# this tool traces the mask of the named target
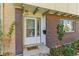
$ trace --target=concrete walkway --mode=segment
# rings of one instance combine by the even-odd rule
[[[26,56],[47,56],[48,53],[49,55],[49,48],[47,46],[43,45],[39,45],[38,48],[39,49],[36,49],[28,51],[25,49],[24,48],[23,55]]]

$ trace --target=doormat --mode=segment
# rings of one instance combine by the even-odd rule
[[[36,49],[38,49],[38,46],[30,46],[32,47],[27,47],[27,49],[28,51]]]

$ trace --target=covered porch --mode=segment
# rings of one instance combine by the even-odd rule
[[[15,11],[17,11],[16,14],[18,15],[18,11],[20,8],[20,10],[19,13],[20,11],[23,15],[22,19],[21,18],[17,18],[22,20],[21,21],[22,22],[24,22],[19,24],[22,24],[20,28],[21,28],[20,30],[17,26],[19,25],[15,25],[15,28],[17,28],[16,31],[21,30],[22,31],[21,35],[21,39],[22,37],[23,39],[22,45],[23,43],[22,47],[20,46],[18,45],[22,43],[20,43],[18,44],[18,39],[20,38],[17,36],[21,34],[16,34],[16,38],[19,38],[15,40],[17,40],[16,43],[16,49],[17,55],[21,53],[19,53],[17,52],[23,51],[24,55],[40,55],[42,52],[43,54],[44,49],[46,52],[44,52],[44,54],[48,54],[49,52],[49,48],[45,45],[47,45],[47,40],[46,42],[47,34],[46,33],[47,29],[47,25],[46,27],[47,23],[46,17],[48,14],[61,16],[65,17],[69,17],[72,18],[72,17],[76,19],[78,19],[79,17],[78,15],[76,15],[68,13],[55,10],[44,8],[40,7],[27,4],[15,4],[16,8],[15,6]],[[21,48],[21,50],[17,48],[21,47],[19,48]],[[37,20],[40,20],[39,23]],[[15,19],[15,23],[16,21],[17,19]],[[20,14],[19,14],[20,16],[22,15]],[[18,20],[19,22],[21,20]],[[17,17],[18,17],[18,16],[14,16]],[[42,47],[41,49],[39,48]],[[18,7],[19,9],[17,9]],[[35,18],[36,20],[34,20]],[[22,48],[23,46],[23,50]],[[42,48],[43,50],[41,50]],[[31,21],[28,21],[29,20]],[[32,21],[33,20],[35,21]],[[37,53],[34,53],[35,52]]]
[[[15,33],[16,39],[16,55],[22,54],[25,55],[40,55],[40,54],[44,55],[49,53],[49,49],[46,45],[46,32],[45,34],[46,28],[46,15],[45,14],[49,11],[47,9],[41,8],[39,7],[26,4],[15,4],[15,16],[16,14],[15,19],[15,31],[16,35]],[[18,43],[18,39],[19,41],[21,43]],[[17,16],[20,15],[20,17]]]

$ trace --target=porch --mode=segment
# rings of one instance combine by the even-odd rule
[[[72,14],[59,11],[55,10],[52,10],[36,6],[34,6],[26,4],[23,4],[19,5],[21,4],[16,4],[16,6],[20,6],[19,7],[23,9],[21,10],[17,9],[17,7],[14,9],[17,11],[16,14],[17,15],[20,15],[21,18],[20,18],[15,19],[15,23],[17,19],[19,19],[18,21],[25,23],[24,24],[20,26],[25,26],[23,27],[25,28],[21,27],[24,28],[19,30],[24,32],[22,34],[25,36],[20,35],[21,37],[22,39],[23,37],[23,43],[22,43],[24,47],[23,50],[22,49],[20,50],[16,50],[18,51],[23,51],[24,55],[34,55],[32,54],[37,55],[35,54],[39,55],[40,55],[42,50],[40,49],[46,50],[44,51],[48,51],[44,53],[48,54],[49,48],[46,47],[47,46],[51,48],[53,44],[53,47],[57,45],[55,44],[58,43],[59,44],[57,40],[56,33],[56,26],[58,23],[59,21],[60,23],[60,18],[72,20],[71,19],[77,20],[79,17],[78,15],[76,15]],[[73,35],[74,38],[78,38],[77,32],[72,32],[69,34],[68,35],[70,36],[65,35],[68,36],[65,38],[71,39],[63,42],[68,43],[70,43],[68,42],[75,40],[71,37],[72,35],[70,34],[74,34]],[[36,20],[31,22],[31,21],[28,23],[26,23],[28,19],[31,20],[38,19]],[[38,25],[37,21],[39,18],[41,20],[38,26],[37,23]],[[29,48],[29,49],[33,48],[31,49],[36,48],[38,48],[33,50],[28,51],[27,49]],[[29,29],[30,26],[33,30],[34,29],[34,30],[30,31],[31,30],[27,30]],[[17,43],[15,44],[17,44],[16,48],[18,49],[18,40]],[[26,21],[22,21],[23,18]],[[15,29],[18,31],[19,29],[20,28]],[[22,18],[21,14],[22,15],[23,13],[23,17]],[[34,45],[35,46],[30,46],[30,45]],[[29,23],[31,25],[28,26]],[[46,49],[42,49],[45,47]],[[27,17],[32,17],[30,18]],[[54,32],[49,32],[52,31]],[[18,39],[17,35],[16,36]],[[32,53],[35,52],[37,53]],[[15,16],[17,17],[19,16],[17,16]],[[24,16],[25,17],[26,17],[25,19]],[[23,23],[19,23],[21,24]],[[34,25],[35,23],[35,27]],[[51,26],[52,24],[52,28]],[[26,28],[28,27],[28,29]],[[33,26],[34,28],[32,28]],[[35,30],[35,32],[33,31]],[[52,36],[53,34],[53,38]],[[23,7],[20,7],[21,6]],[[16,28],[16,25],[15,26]],[[27,27],[26,26],[27,24]],[[21,21],[20,20],[21,19]]]

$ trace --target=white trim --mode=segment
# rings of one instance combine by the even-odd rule
[[[64,32],[67,33],[75,32],[74,27],[73,27],[74,25],[75,24],[71,25],[73,24],[70,25],[74,28],[72,29],[74,30],[66,31]],[[67,21],[74,22],[74,20],[66,19],[60,19],[60,23],[62,21]],[[63,23],[63,25],[64,25],[64,24]]]
[[[24,22],[24,27],[23,28],[24,28],[23,33],[24,33],[24,39],[23,39],[24,41],[23,42],[24,42],[24,45],[29,45],[30,43],[29,42],[31,41],[31,44],[37,44],[37,43],[40,43],[40,36],[37,36],[37,21],[36,21],[37,19],[33,17],[25,17],[23,22]],[[35,20],[35,37],[26,37],[26,32],[28,32],[26,31],[26,19],[34,19]],[[33,40],[36,39],[36,41]],[[26,40],[28,40],[27,42]],[[33,43],[36,42],[36,43]],[[37,40],[37,39],[39,39]],[[31,40],[32,40],[32,41]],[[34,42],[33,42],[34,41]]]
[[[43,30],[46,30],[46,16],[42,16],[41,23],[41,44],[42,42],[45,46],[46,44],[46,36],[47,35],[43,34]]]
[[[36,37],[36,18],[32,18],[32,17],[26,17],[26,19],[25,19],[25,23],[27,23],[27,19],[34,19],[35,22],[35,37]],[[27,29],[27,26],[25,27]],[[26,24],[26,25],[28,25]],[[26,31],[27,32],[27,31]]]

